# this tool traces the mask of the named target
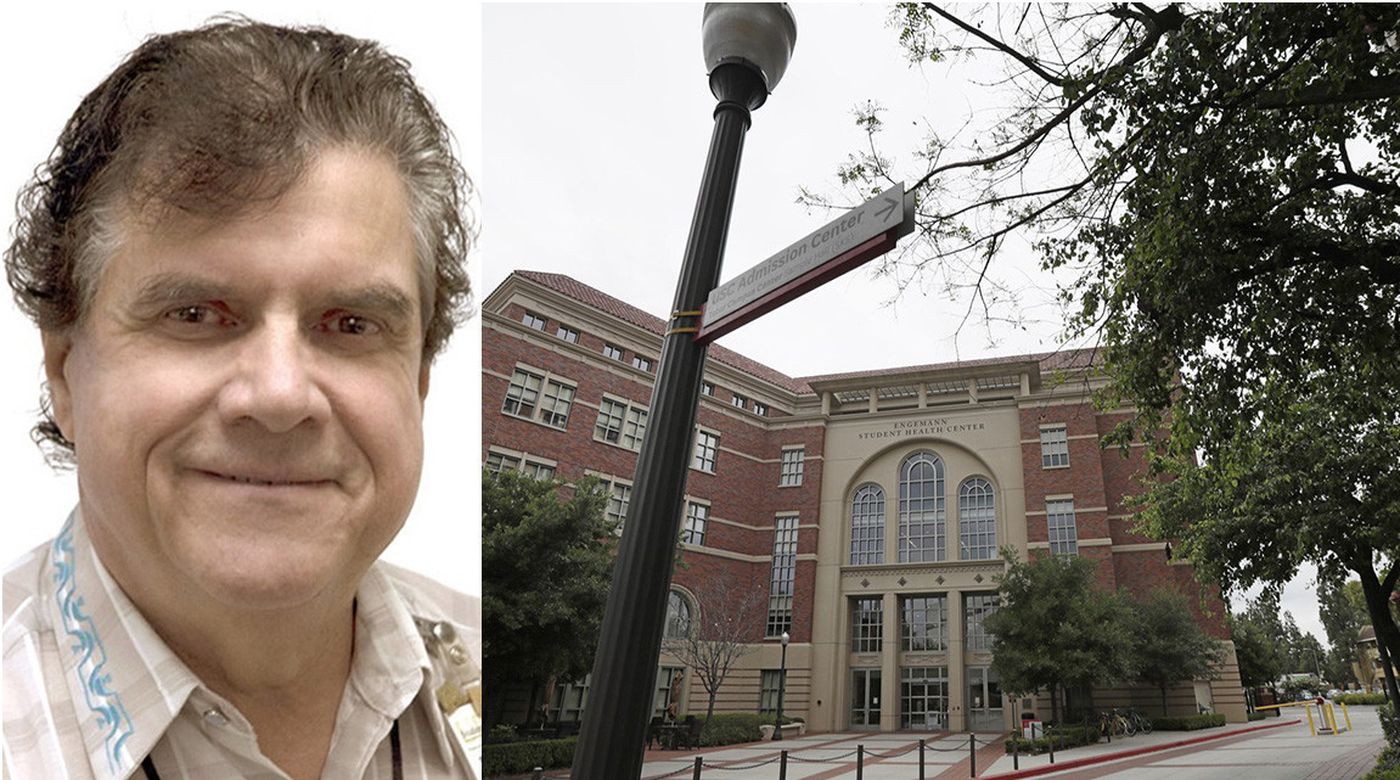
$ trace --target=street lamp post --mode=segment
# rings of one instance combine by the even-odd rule
[[[782,741],[782,718],[785,687],[786,663],[786,653],[790,638],[789,632],[784,631],[781,636],[780,682],[774,730],[773,741]]]
[[[795,18],[786,4],[710,3],[703,12],[702,39],[711,90],[717,99],[712,137],[654,385],[647,433],[642,444],[591,679],[592,683],[571,773],[574,780],[619,780],[639,777],[675,552],[706,348],[694,340],[702,307],[719,278],[743,143],[752,111],[762,105],[785,71],[796,39]]]

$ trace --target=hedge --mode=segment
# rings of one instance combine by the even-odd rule
[[[1047,752],[1053,740],[1055,751],[1099,742],[1100,736],[1097,724],[1088,727],[1076,726],[1052,728],[1047,736],[1029,740],[1023,737],[1019,731],[1014,731],[1009,734],[1005,744],[1005,752],[1038,753]]]
[[[701,746],[708,747],[759,741],[762,737],[759,725],[772,725],[773,715],[760,715],[752,713],[721,713],[713,715],[702,731],[699,740]],[[784,716],[783,724],[799,722],[800,718],[796,719]]]
[[[1188,731],[1223,726],[1227,723],[1224,713],[1203,713],[1198,715],[1186,716],[1155,717],[1151,719],[1155,730],[1170,731]]]
[[[503,775],[527,773],[538,767],[545,769],[567,767],[572,764],[577,737],[569,737],[564,739],[534,740],[505,743],[486,743],[483,747],[483,772],[488,777]]]
[[[1386,697],[1384,693],[1380,692],[1376,693],[1363,693],[1341,694],[1335,697],[1334,701],[1345,704],[1349,706],[1364,705],[1377,705],[1386,703]]]
[[[1397,714],[1395,706],[1387,702],[1377,708],[1377,714],[1384,735],[1389,745],[1390,751],[1395,754],[1398,763],[1400,763],[1400,714]]]
[[[1380,754],[1376,767],[1367,774],[1363,776],[1361,780],[1400,780],[1400,747],[1388,746]]]

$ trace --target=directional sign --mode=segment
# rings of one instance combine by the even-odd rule
[[[912,232],[914,225],[912,195],[907,195],[900,183],[825,225],[712,291],[704,308],[703,320],[696,341],[708,342],[832,279],[890,250],[899,238]]]

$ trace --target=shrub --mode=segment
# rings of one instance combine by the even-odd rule
[[[1387,702],[1377,708],[1377,713],[1383,732],[1392,752],[1397,754],[1397,762],[1400,763],[1400,715],[1397,715],[1395,705]]]
[[[1049,728],[1047,735],[1033,740],[1024,739],[1020,731],[1011,732],[1005,744],[1005,751],[1010,754],[1014,750],[1021,753],[1038,753],[1047,752],[1052,742],[1056,751],[1098,742],[1100,738],[1097,726],[1071,726]]]
[[[1152,717],[1153,729],[1165,731],[1187,731],[1224,726],[1227,718],[1221,713],[1203,713],[1198,715],[1184,716]]]
[[[1247,719],[1251,722],[1263,720],[1267,717],[1265,712],[1257,711],[1248,713]]]
[[[1361,780],[1400,780],[1400,748],[1391,746],[1384,749],[1378,758],[1376,767],[1367,774],[1363,776]]]
[[[1334,701],[1348,705],[1346,706],[1367,705],[1378,705],[1386,703],[1386,698],[1385,693],[1364,693],[1340,694],[1335,697]]]
[[[486,743],[483,747],[483,771],[486,776],[526,773],[537,767],[545,769],[569,767],[572,763],[577,736],[562,739],[522,741],[498,744]]]
[[[699,740],[701,746],[709,747],[756,741],[761,740],[760,724],[771,724],[773,719],[771,715],[763,716],[753,713],[722,713],[712,716],[701,732]]]

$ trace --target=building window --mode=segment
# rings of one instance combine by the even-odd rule
[[[615,444],[634,450],[638,450],[644,437],[647,419],[647,410],[619,400],[604,397],[601,401],[594,433],[594,439]]]
[[[715,394],[715,386],[713,383],[703,380],[701,390],[702,394],[713,397]]]
[[[768,416],[768,406],[761,402],[755,401],[753,404],[753,411],[756,415],[763,416]]]
[[[805,453],[805,448],[791,448],[782,450],[779,486],[797,486],[802,484],[804,467]]]
[[[660,667],[658,674],[654,696],[653,717],[670,717],[676,713],[668,713],[668,708],[674,703],[678,709],[681,690],[683,686],[684,667]]]
[[[991,484],[980,476],[964,480],[959,490],[960,555],[963,560],[992,559],[996,554],[996,540],[994,494]]]
[[[531,312],[525,311],[522,317],[522,323],[528,327],[542,332],[546,329],[547,322],[546,318]]]
[[[883,601],[880,597],[853,599],[851,624],[852,634],[852,653],[873,653],[882,651]]]
[[[517,368],[511,378],[502,409],[503,413],[527,419],[537,419],[541,422],[552,427],[565,429],[576,388],[553,379]],[[541,392],[543,388],[543,400],[541,404]]]
[[[708,518],[709,506],[692,501],[687,503],[687,507],[683,530],[681,536],[681,541],[692,545],[703,545]]]
[[[499,473],[508,470],[518,470],[520,466],[521,462],[520,458],[493,450],[488,452],[485,463],[485,467],[488,472],[495,473]]]
[[[881,487],[872,483],[858,487],[852,500],[852,526],[850,563],[854,565],[883,563],[885,511],[885,494]]]
[[[716,461],[720,438],[718,434],[697,429],[693,457],[691,467],[703,471],[714,473],[716,468]]]
[[[622,446],[634,450],[640,450],[646,431],[648,416],[648,411],[643,408],[633,406],[628,409],[624,423],[622,442]]]
[[[561,324],[560,324],[556,332],[557,337],[570,343],[577,344],[579,339],[579,331]]]
[[[944,465],[939,457],[930,452],[922,451],[911,454],[901,462],[899,488],[899,562],[943,561],[945,557],[945,522]]]
[[[736,407],[742,409],[746,409],[749,399],[739,394],[732,394],[731,404]]]
[[[1073,500],[1055,500],[1046,502],[1047,522],[1050,550],[1052,554],[1067,555],[1077,555],[1077,529]]]
[[[523,470],[526,475],[539,480],[550,480],[554,478],[556,471],[556,466],[526,459]]]
[[[947,667],[906,667],[901,669],[901,728],[922,731],[946,730],[947,726],[948,700]]]
[[[594,438],[611,443],[620,443],[623,427],[623,421],[628,408],[628,404],[605,398],[599,403],[599,412],[595,428]]]
[[[905,651],[941,651],[946,649],[947,611],[947,597],[942,595],[907,596],[901,599],[901,649]]]
[[[582,682],[566,682],[556,684],[551,707],[555,721],[562,722],[579,722],[586,706],[587,695],[592,675],[587,675]]]
[[[552,427],[566,429],[569,412],[575,395],[575,388],[555,381],[551,379],[546,382],[544,396],[540,408],[540,421]]]
[[[652,371],[652,362],[650,359],[637,355],[633,355],[632,365],[636,368],[648,372]]]
[[[967,650],[974,650],[983,651],[991,649],[991,639],[984,626],[985,617],[995,611],[998,604],[996,593],[983,593],[981,594],[966,594],[965,599],[965,645]]]
[[[614,481],[610,484],[608,501],[605,511],[606,516],[620,535],[630,500],[631,486]]]
[[[1069,458],[1067,440],[1067,429],[1065,425],[1042,427],[1040,431],[1040,437],[1043,468],[1065,467],[1069,465]]]
[[[690,635],[692,623],[691,610],[689,602],[678,590],[671,590],[668,597],[667,612],[663,638],[672,640],[685,638]]]
[[[778,637],[784,632],[790,631],[792,624],[792,606],[795,576],[798,516],[776,517],[769,605],[765,631],[765,637]]]
[[[602,354],[606,357],[619,361],[623,360],[623,350],[621,348],[609,343],[604,343],[602,350]]]
[[[781,669],[762,669],[761,674],[761,687],[759,709],[760,714],[776,714],[781,682]]]

